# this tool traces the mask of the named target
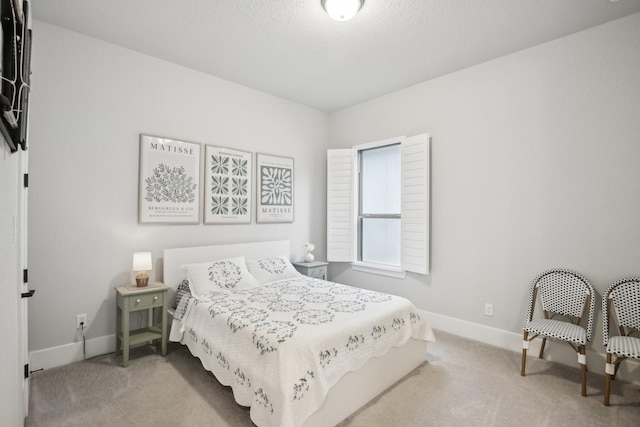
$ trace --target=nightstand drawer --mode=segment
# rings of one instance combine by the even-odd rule
[[[310,277],[319,279],[326,280],[326,270],[327,270],[325,266],[320,266],[322,267],[318,267],[308,268],[307,271],[306,275]]]
[[[323,261],[317,261],[313,262],[296,262],[292,263],[297,271],[309,277],[318,279],[327,280],[327,267],[328,263]]]
[[[132,296],[129,298],[130,304],[130,309],[132,310],[148,308],[155,307],[163,305],[163,300],[164,292],[156,292],[137,296]]]

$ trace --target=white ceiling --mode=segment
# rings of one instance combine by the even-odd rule
[[[332,21],[321,7],[320,0],[31,0],[34,18],[174,63],[329,112],[573,33],[640,11],[640,0],[419,0],[366,0],[358,15],[351,22]]]

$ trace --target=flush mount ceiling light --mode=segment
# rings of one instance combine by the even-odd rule
[[[347,21],[353,18],[361,8],[365,0],[321,0],[322,7],[323,7],[331,18],[337,21]]]

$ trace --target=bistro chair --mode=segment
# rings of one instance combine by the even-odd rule
[[[521,375],[525,377],[526,355],[530,341],[538,337],[542,337],[542,342],[538,358],[543,358],[547,338],[566,342],[576,351],[579,365],[581,366],[581,394],[586,397],[586,342],[591,341],[595,303],[595,291],[589,281],[579,274],[565,269],[551,269],[537,276],[531,284],[528,311],[524,327],[523,344],[521,368]],[[539,297],[542,306],[543,318],[534,318],[535,303]],[[586,306],[588,308],[586,329],[580,324]]]
[[[606,349],[604,405],[609,407],[609,401],[611,385],[611,381],[615,376],[622,361],[628,358],[640,359],[640,339],[638,335],[640,331],[640,277],[631,277],[614,282],[604,293],[602,302],[603,318],[603,343]],[[619,334],[610,336],[608,327],[617,325]],[[614,355],[616,360],[611,363]]]

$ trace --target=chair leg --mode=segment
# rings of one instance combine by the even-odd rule
[[[612,376],[609,372],[609,371],[611,364],[611,353],[607,353],[606,359],[605,370],[606,375],[605,376],[604,404],[605,406],[609,406],[609,401],[611,385]]]
[[[538,356],[541,360],[543,357],[543,355],[545,348],[547,338],[545,336],[542,340],[542,344],[540,349],[539,356]]]
[[[580,361],[585,363],[580,363],[581,365],[581,392],[582,396],[586,396],[586,375],[587,369],[586,364],[586,360],[584,360]],[[579,356],[579,359],[584,359],[585,357],[586,352],[586,348],[584,345],[580,346],[580,354],[582,357]]]
[[[528,344],[528,332],[524,332],[523,341],[522,357],[521,362],[521,376],[525,376],[526,356]]]

